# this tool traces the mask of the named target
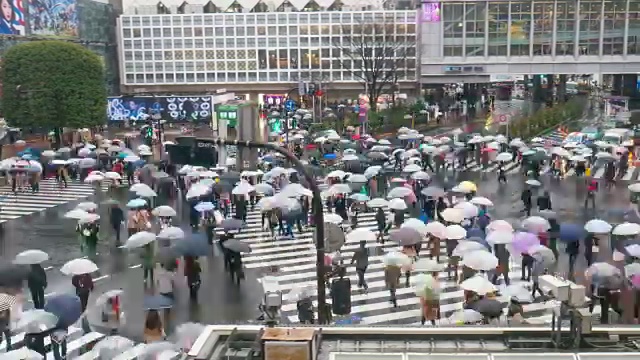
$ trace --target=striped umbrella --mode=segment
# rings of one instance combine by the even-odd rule
[[[4,293],[0,294],[0,311],[3,311],[11,309],[18,301],[17,297],[7,294]]]

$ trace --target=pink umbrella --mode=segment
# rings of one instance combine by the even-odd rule
[[[640,275],[633,275],[631,278],[631,283],[634,288],[639,289],[640,289]]]
[[[540,241],[538,237],[534,234],[525,232],[519,232],[515,234],[514,239],[511,245],[517,253],[525,253],[531,248],[536,245],[540,245]]]
[[[411,193],[405,197],[405,201],[409,204],[411,204],[415,202],[417,202],[417,198],[414,192],[413,191],[413,187],[411,184],[405,183],[404,186],[405,187],[411,190]]]

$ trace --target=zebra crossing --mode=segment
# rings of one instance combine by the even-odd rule
[[[89,350],[91,346],[106,337],[105,335],[97,332],[93,332],[83,333],[82,329],[78,327],[72,326],[68,328],[67,347],[67,359],[81,359],[85,360],[92,359],[98,359],[98,354]],[[38,359],[43,357],[25,346],[25,332],[11,335],[11,341],[12,347],[9,352],[6,348],[6,340],[0,344],[0,360],[32,359],[30,358]],[[54,355],[51,346],[51,340],[48,336],[44,338],[44,345],[47,352],[45,359],[53,359]]]
[[[44,179],[40,181],[38,192],[33,193],[30,188],[14,193],[10,185],[0,186],[0,224],[12,220],[27,216],[75,201],[83,200],[93,195],[95,191],[94,185],[73,181],[69,181],[67,188],[58,184],[55,179]]]
[[[309,227],[300,234],[294,230],[295,238],[272,238],[269,230],[263,230],[261,223],[261,214],[257,211],[249,211],[247,218],[247,225],[235,238],[249,244],[252,249],[251,253],[243,254],[243,264],[246,269],[275,269],[279,285],[285,300],[281,310],[282,318],[291,323],[298,323],[296,302],[285,295],[297,288],[306,287],[316,288],[316,252],[313,237],[315,232]],[[385,287],[383,253],[400,249],[396,243],[387,240],[383,245],[372,241],[366,245],[370,250],[369,264],[365,277],[368,287],[368,292],[357,288],[357,276],[354,266],[347,266],[347,276],[352,282],[351,315],[360,319],[360,323],[372,325],[390,325],[419,324],[421,315],[420,302],[412,286],[405,286],[405,276],[401,278],[401,287],[396,291],[398,308],[393,308],[389,301],[389,292]],[[455,312],[463,309],[463,292],[445,270],[438,275],[441,281],[441,318],[444,319]],[[524,305],[524,318],[533,323],[547,323],[552,319],[549,310],[553,305],[543,302]],[[367,228],[373,231],[378,230],[374,213],[364,213],[359,215],[358,227]],[[345,264],[349,264],[354,252],[359,246],[358,242],[344,244],[339,254]],[[509,275],[512,284],[521,284],[528,287],[528,282],[520,280],[521,272],[521,264],[512,262]],[[446,245],[442,240],[441,247],[440,262],[447,262]],[[593,313],[600,311],[597,306]],[[499,299],[506,303],[507,299]]]

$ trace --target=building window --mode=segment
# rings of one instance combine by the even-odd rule
[[[627,13],[627,0],[607,0],[604,4],[604,27],[603,50],[603,55],[623,55],[625,22]]]
[[[640,2],[631,1],[629,4],[629,33],[627,41],[628,42],[627,49],[627,54],[640,54]]]
[[[533,8],[534,39],[533,44],[533,56],[542,55],[552,55],[552,50],[554,22],[556,17],[555,10],[555,6],[553,1],[536,1]]]
[[[507,56],[507,42],[509,26],[508,20],[509,16],[509,3],[489,3],[489,26],[488,33],[489,49],[488,56]]]
[[[579,46],[579,55],[599,55],[599,49],[600,27],[602,11],[602,1],[598,0],[585,0],[580,2]]]
[[[571,0],[567,0],[563,1],[558,1],[556,9],[556,56],[573,56],[575,52],[575,40],[576,20],[579,16],[576,12],[575,2]]]
[[[530,56],[530,34],[533,27],[532,24],[532,3],[524,3],[512,2],[510,7],[511,11],[510,44],[510,56]]]

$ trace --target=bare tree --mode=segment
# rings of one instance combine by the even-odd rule
[[[398,77],[398,71],[407,56],[408,48],[416,45],[407,43],[404,37],[396,37],[400,25],[393,22],[367,22],[351,25],[345,25],[341,27],[342,32],[341,41],[334,42],[333,47],[339,51],[338,60],[343,70],[347,71],[363,83],[365,93],[369,96],[371,109],[375,111],[378,97],[393,91]]]

